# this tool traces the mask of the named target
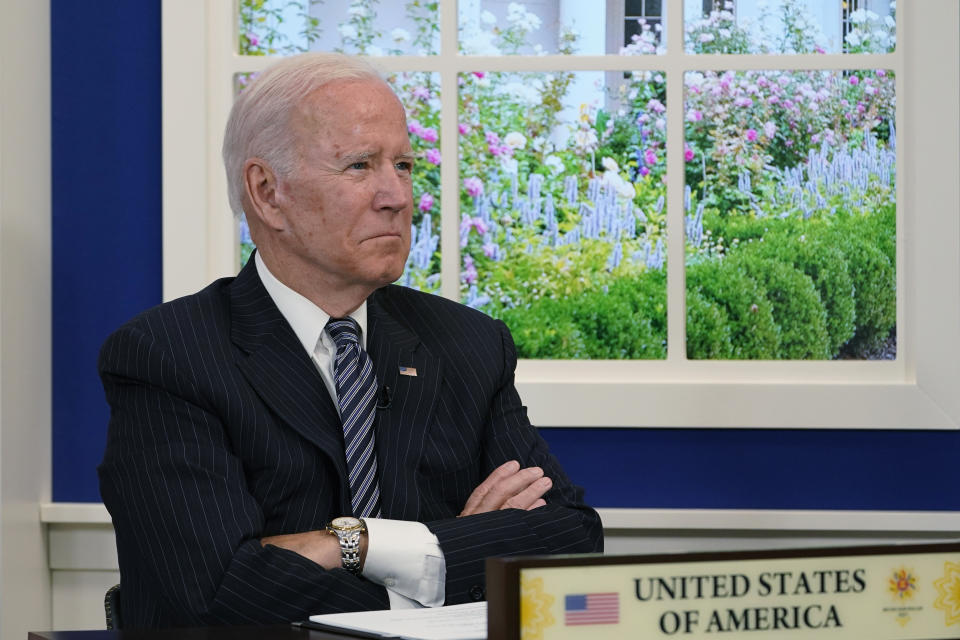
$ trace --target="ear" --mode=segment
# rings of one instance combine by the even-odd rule
[[[255,157],[247,160],[243,167],[243,175],[246,199],[249,204],[249,212],[255,216],[268,228],[278,231],[285,229],[285,217],[278,203],[278,185],[276,173],[265,160]]]

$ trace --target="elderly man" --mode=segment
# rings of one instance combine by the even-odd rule
[[[111,412],[107,449],[99,470],[102,495],[115,525],[122,583],[124,625],[150,627],[299,620],[315,613],[461,603],[484,598],[484,560],[487,556],[602,551],[601,525],[529,422],[514,386],[515,349],[504,324],[453,302],[390,284],[401,275],[409,249],[412,212],[411,168],[414,162],[403,107],[385,82],[364,62],[338,55],[308,54],[283,60],[262,72],[236,100],[225,132],[224,153],[232,207],[246,215],[258,251],[236,278],[221,279],[198,293],[148,310],[115,332],[103,346],[99,366]]]

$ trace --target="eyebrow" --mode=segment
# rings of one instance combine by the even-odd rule
[[[342,156],[342,161],[348,164],[352,164],[358,162],[366,162],[376,155],[375,153],[368,151],[362,151],[364,152],[347,153]]]

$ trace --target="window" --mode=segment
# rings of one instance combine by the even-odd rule
[[[561,252],[568,245],[552,244],[545,254],[554,269],[583,273],[587,261],[594,270],[577,294],[582,296],[581,308],[552,314],[548,302],[540,302],[539,314],[520,320],[507,317],[519,307],[507,291],[500,312],[510,323],[521,344],[526,320],[530,340],[539,339],[538,334],[561,335],[564,327],[548,327],[542,319],[558,321],[561,325],[571,319],[599,324],[594,343],[622,351],[635,347],[615,342],[646,335],[642,345],[660,344],[661,350],[648,359],[613,361],[619,353],[592,355],[590,360],[571,359],[578,349],[591,346],[560,342],[559,349],[562,359],[531,359],[522,361],[517,376],[535,419],[545,425],[597,425],[838,426],[955,426],[958,414],[948,397],[931,390],[941,388],[941,380],[928,376],[933,371],[953,370],[940,351],[944,341],[955,347],[955,327],[935,341],[923,328],[939,320],[928,313],[944,304],[920,276],[928,266],[918,245],[922,237],[904,230],[926,230],[933,235],[921,236],[935,242],[943,237],[935,229],[947,232],[952,222],[944,215],[935,215],[935,224],[917,214],[931,204],[921,187],[914,185],[909,192],[899,187],[890,195],[897,206],[892,208],[894,242],[884,247],[895,259],[886,279],[896,281],[892,313],[897,326],[896,359],[885,361],[866,360],[813,362],[808,355],[802,361],[774,362],[760,351],[761,361],[733,362],[711,356],[704,360],[691,352],[690,313],[700,313],[700,321],[718,316],[707,307],[700,307],[687,285],[707,276],[691,271],[697,264],[684,254],[696,254],[689,242],[697,233],[696,214],[700,190],[687,195],[682,177],[693,187],[686,156],[693,140],[687,126],[692,82],[711,82],[714,77],[749,86],[779,74],[809,74],[831,87],[855,77],[858,87],[869,77],[876,84],[879,68],[901,98],[900,111],[889,113],[882,143],[892,143],[891,130],[903,131],[903,110],[908,110],[909,101],[933,85],[915,61],[927,53],[924,38],[909,39],[917,25],[927,25],[939,11],[955,11],[948,3],[937,3],[922,14],[911,13],[904,17],[900,48],[892,40],[857,51],[870,57],[851,62],[825,51],[840,51],[841,13],[835,9],[833,27],[823,18],[822,40],[790,39],[787,30],[771,31],[771,41],[780,47],[739,51],[740,57],[701,55],[691,48],[690,33],[696,29],[688,20],[707,20],[695,5],[685,21],[678,19],[691,3],[682,1],[663,2],[658,16],[654,15],[657,3],[639,3],[630,9],[652,19],[658,17],[663,38],[649,37],[629,53],[658,55],[597,55],[608,50],[605,29],[610,23],[610,15],[588,15],[574,11],[584,3],[554,2],[529,3],[522,11],[515,4],[461,0],[455,12],[446,10],[447,1],[439,8],[438,31],[431,37],[441,55],[430,55],[427,50],[379,59],[381,66],[400,77],[405,73],[430,73],[439,78],[437,91],[430,90],[439,115],[435,136],[417,136],[433,148],[444,161],[438,167],[439,192],[435,195],[430,224],[430,242],[439,237],[435,266],[439,266],[437,288],[442,295],[480,306],[496,301],[496,289],[478,287],[483,278],[502,283],[506,281],[496,257],[510,231],[515,239],[524,225],[538,229],[538,238],[560,238],[579,228],[582,239],[588,226],[583,222],[598,214],[597,205],[603,190],[613,195],[603,221],[619,230],[623,226],[611,212],[618,212],[646,222],[632,225],[633,238],[614,234],[606,227],[594,239],[606,245],[582,265]],[[597,153],[601,146],[591,144],[590,131],[582,131],[580,155],[584,165],[567,166],[568,157],[555,152],[563,169],[552,184],[548,168],[558,162],[549,158],[555,147],[544,150],[532,146],[537,137],[512,126],[492,130],[479,120],[461,121],[477,101],[504,102],[509,91],[499,89],[513,84],[513,103],[531,113],[555,117],[557,121],[543,123],[546,130],[567,126],[566,137],[576,143],[578,122],[587,122],[599,141],[611,120],[616,131],[616,117],[609,115],[622,106],[624,98],[596,88],[605,79],[628,71],[630,78],[619,86],[611,82],[606,87],[629,92],[632,82],[642,83],[628,100],[643,98],[644,112],[652,122],[639,158],[634,140],[631,159]],[[221,9],[211,7],[203,18],[205,26],[203,40],[209,50],[207,105],[209,123],[222,122],[229,107],[229,77],[235,73],[255,71],[267,62],[261,58],[234,56],[237,40],[246,35],[236,33],[236,18]],[[203,139],[208,141],[201,190],[211,210],[207,241],[195,244],[205,259],[206,276],[231,273],[236,267],[236,237],[229,222],[222,219],[225,209],[217,156],[220,128],[211,126]],[[610,276],[629,258],[637,273],[663,273],[660,304],[656,290],[634,298],[640,302],[622,302],[618,297],[618,278]],[[537,109],[533,103],[523,107],[523,90],[535,89],[539,100],[552,82],[565,82],[582,99],[573,105],[559,101],[554,109]],[[552,25],[554,37],[543,37],[539,41],[503,42],[494,51],[483,43],[497,45],[483,30],[498,36],[517,26],[528,33],[537,22]],[[888,177],[893,185],[905,184],[900,178],[908,172],[905,156],[918,163],[920,155],[915,137],[899,136],[898,161]],[[637,178],[643,168],[658,179],[669,174],[670,180],[650,181],[648,202],[625,197],[634,207],[617,206],[616,183],[622,184],[623,196],[630,185],[637,197]],[[469,173],[472,165],[445,160],[458,157],[463,150],[490,155],[498,174]],[[731,190],[744,192],[744,178],[756,184],[759,177],[709,166],[699,174],[728,181]],[[953,159],[934,153],[936,165],[921,174],[923,184],[936,180],[938,189],[950,188],[945,169]],[[525,294],[536,295],[539,277],[549,273],[538,262],[530,270],[532,276],[515,286]],[[573,18],[584,48],[575,51],[562,36],[563,18]],[[738,2],[731,27],[741,27],[751,18],[754,2]],[[616,301],[622,313],[607,316],[601,323],[590,313],[600,304]],[[608,318],[623,318],[623,313],[650,320],[645,326],[633,321],[620,328],[608,327]],[[528,246],[523,244],[508,264],[522,264],[523,254],[537,256],[538,247],[532,239]],[[756,142],[770,130],[744,126],[741,134],[746,142]],[[742,207],[765,206],[785,194],[773,192],[769,197],[757,192],[758,202],[744,201]],[[561,206],[566,207],[567,220],[558,219],[552,236],[547,194],[551,195],[554,218]],[[535,6],[553,6],[553,14],[535,14]],[[940,254],[954,259],[958,249],[947,245]],[[720,27],[712,40],[696,38],[697,46],[715,44]],[[756,312],[749,306],[742,313],[755,315],[768,313],[758,305]],[[922,128],[917,120],[907,121],[907,131]],[[628,15],[626,2],[618,24],[626,25]],[[579,175],[577,182],[565,181],[567,170]],[[902,47],[915,54],[908,66]],[[853,146],[873,144],[863,138],[855,138]],[[178,87],[190,86],[188,78],[177,78]],[[481,81],[496,79],[497,92]],[[638,311],[635,305],[650,303],[655,308]],[[522,303],[533,308],[539,302],[532,297]],[[744,46],[744,42],[732,37],[729,46]],[[718,52],[709,46],[702,46],[704,55]],[[511,173],[512,162],[517,160],[520,170]],[[751,406],[751,415],[743,416],[743,406]],[[814,94],[824,87],[809,83]],[[366,43],[384,49],[384,41]],[[536,144],[556,144],[546,137]],[[612,235],[620,241],[619,253],[616,242],[608,242]],[[956,43],[957,33],[950,33],[949,41]],[[904,87],[913,87],[914,94],[904,93]],[[955,123],[941,121],[942,126],[956,127]],[[174,275],[182,265],[169,267]],[[780,51],[794,57],[780,59]],[[488,140],[488,133],[495,133],[497,140]],[[574,328],[583,336],[583,324]],[[510,214],[509,223],[503,220],[505,212]],[[843,32],[847,42],[852,31]],[[892,18],[893,13],[875,15]],[[571,197],[564,200],[565,188]],[[696,292],[708,293],[702,286]],[[955,380],[955,373],[944,379]],[[201,182],[195,175],[188,179]],[[658,335],[666,336],[658,344]],[[475,275],[471,274],[470,256]]]

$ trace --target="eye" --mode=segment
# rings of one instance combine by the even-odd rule
[[[408,173],[412,171],[413,165],[412,161],[403,160],[396,163],[395,166],[397,170]]]
[[[368,164],[366,161],[358,161],[349,165],[348,169],[358,170],[362,170],[367,168]]]

